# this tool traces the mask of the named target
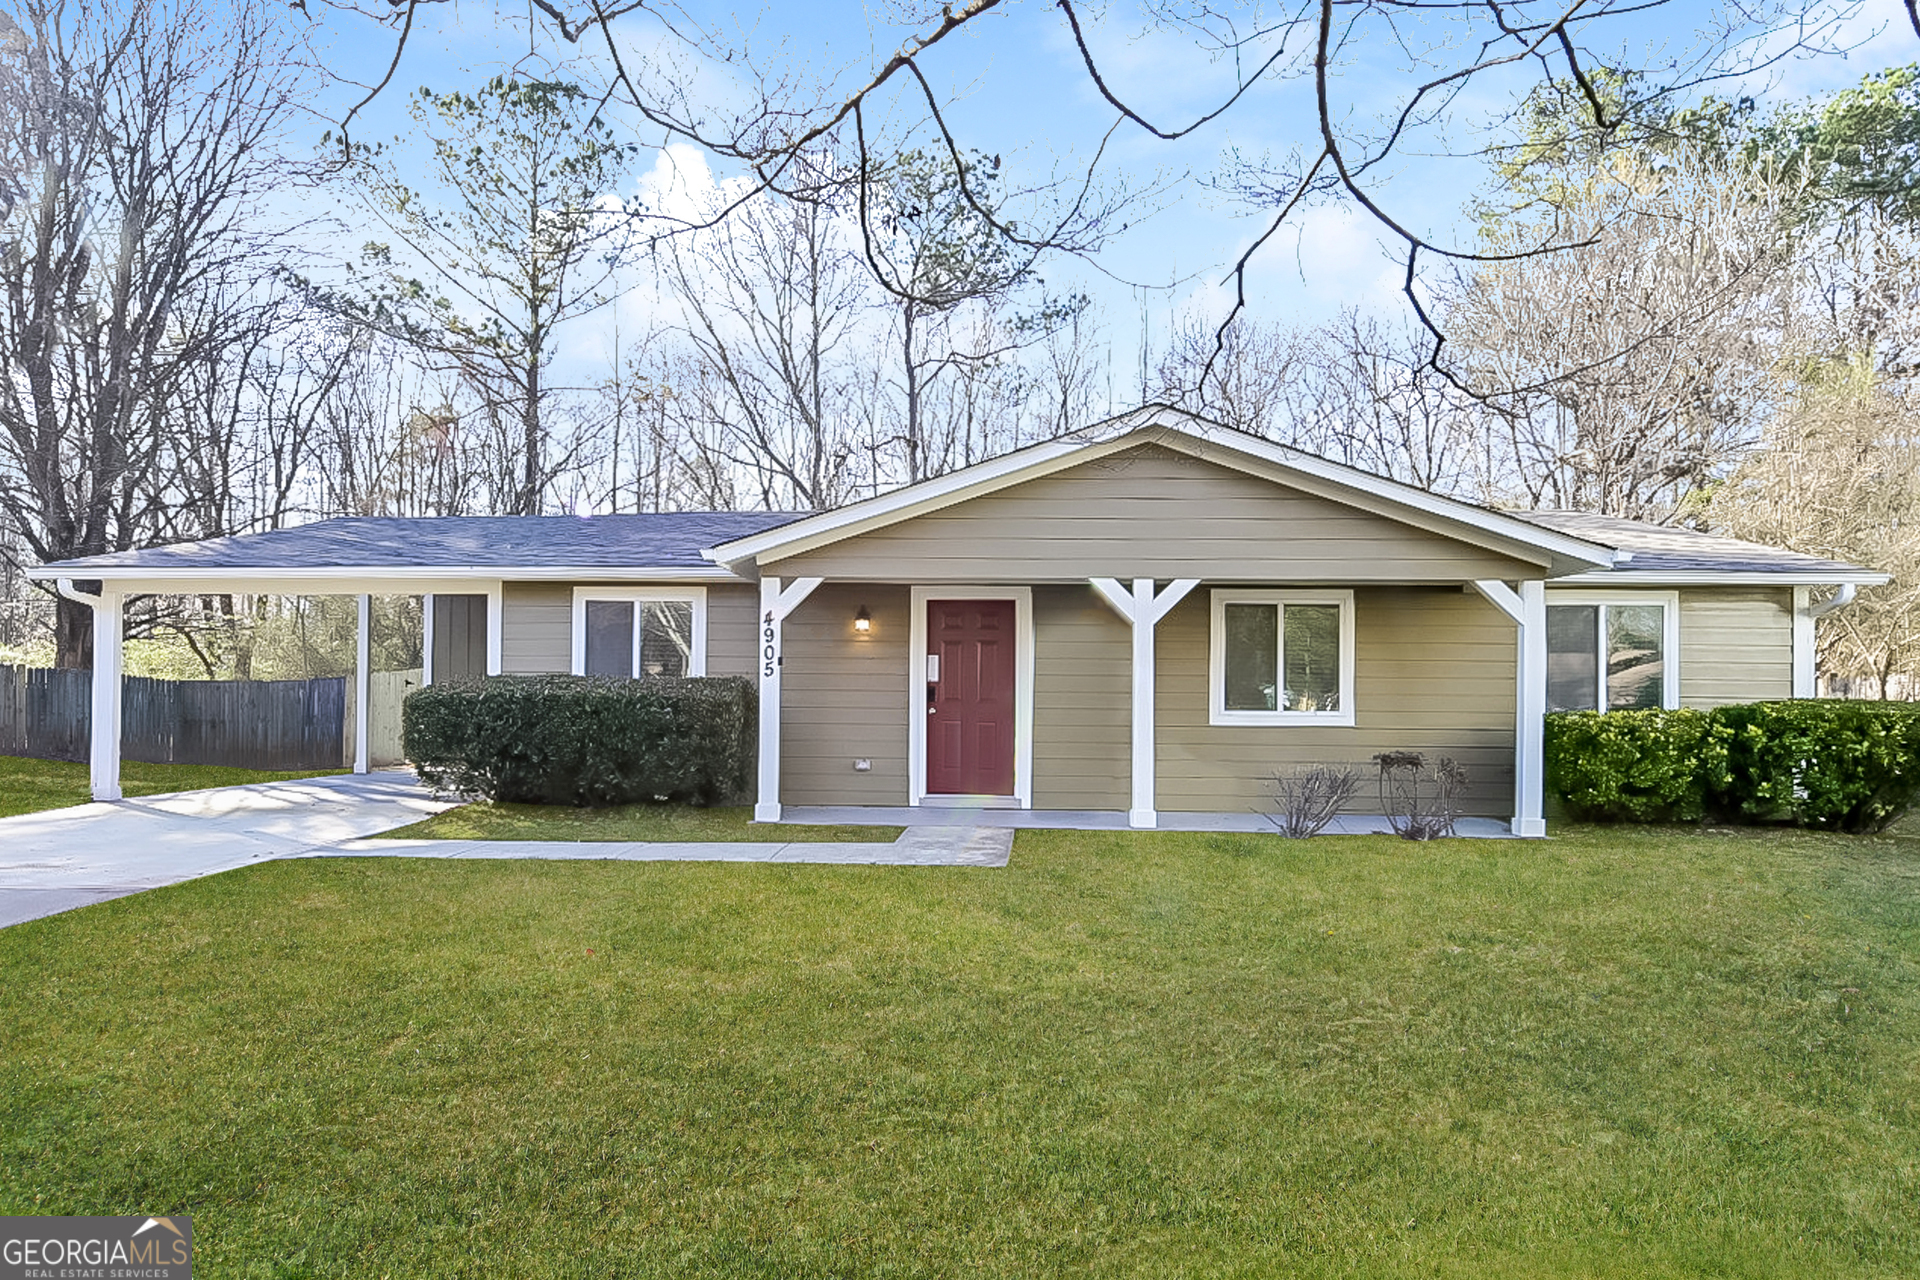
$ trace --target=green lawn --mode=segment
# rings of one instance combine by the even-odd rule
[[[387,838],[418,838],[492,840],[740,842],[892,842],[903,828],[849,825],[754,824],[750,807],[698,807],[676,804],[648,804],[595,808],[481,802],[464,805],[383,835]]]
[[[0,1213],[191,1213],[204,1277],[1503,1276],[1914,1276],[1920,1263],[1920,847],[1905,839],[1577,829],[1546,843],[1023,831],[1008,869],[369,859],[274,862],[0,931]]]
[[[0,756],[0,817],[82,804],[91,800],[88,764]],[[346,770],[265,771],[215,766],[151,764],[122,761],[122,793],[128,797],[337,774]]]

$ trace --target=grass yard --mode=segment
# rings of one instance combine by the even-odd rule
[[[91,798],[88,764],[0,756],[0,817],[9,816],[87,803]],[[128,797],[345,773],[344,769],[279,772],[217,766],[157,764],[122,761],[122,793]]]
[[[0,1213],[191,1213],[201,1277],[1506,1276],[1914,1276],[1920,1266],[1920,850],[1905,839],[1573,829],[1546,843],[1022,832],[1007,870],[717,864],[323,859],[269,863],[0,931]]]
[[[751,806],[704,807],[676,804],[642,804],[596,808],[482,802],[460,806],[384,835],[388,838],[422,838],[482,840],[746,842],[892,842],[903,828],[850,825],[753,824]]]

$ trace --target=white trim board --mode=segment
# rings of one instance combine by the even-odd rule
[[[936,796],[930,800],[926,787],[926,706],[927,604],[933,600],[1012,600],[1015,605],[1015,772],[1013,797],[1022,809],[1032,809],[1035,646],[1031,587],[1024,586],[954,585],[915,585],[910,588],[907,719],[909,742],[907,805],[952,803],[952,799]]]
[[[669,587],[624,587],[578,586],[573,589],[570,616],[570,668],[573,675],[585,675],[586,641],[585,608],[589,601],[639,602],[650,601],[688,602],[692,608],[692,631],[688,675],[697,677],[706,675],[708,648],[707,596],[705,586]],[[638,608],[633,616],[631,671],[638,675],[642,633]]]

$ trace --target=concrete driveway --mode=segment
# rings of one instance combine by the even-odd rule
[[[432,797],[407,771],[319,778],[162,795],[110,803],[96,803],[0,819],[0,927],[81,906],[270,859],[333,851],[342,843],[399,827],[451,806]]]
[[[1005,867],[1011,852],[1013,830],[984,828],[962,820],[947,825],[909,827],[892,843],[809,843],[778,840],[702,843],[532,842],[368,839],[452,806],[436,799],[408,771],[251,785],[93,804],[0,819],[0,928],[136,892],[278,858],[317,856],[576,859],[671,861],[763,861],[920,866]]]

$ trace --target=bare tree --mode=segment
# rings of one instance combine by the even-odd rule
[[[1874,369],[1868,360],[1829,364],[1806,377],[1758,451],[1700,506],[1715,531],[1891,572],[1894,582],[1861,590],[1855,603],[1820,620],[1817,635],[1820,670],[1883,697],[1912,697],[1920,683],[1920,398]]]
[[[542,511],[555,477],[579,461],[574,444],[565,444],[555,403],[566,390],[549,381],[558,329],[610,303],[612,281],[628,247],[628,216],[617,195],[636,148],[616,141],[581,89],[566,82],[496,78],[474,93],[420,91],[412,111],[431,144],[430,174],[439,190],[423,192],[402,175],[398,159],[368,146],[353,152],[364,203],[399,244],[371,243],[365,252],[371,291],[321,293],[331,305],[388,335],[403,337],[467,382],[479,414],[514,474],[500,476],[498,510],[526,515]]]
[[[706,449],[747,476],[761,506],[823,508],[850,498],[861,484],[856,439],[858,376],[849,366],[859,355],[859,330],[875,304],[844,211],[818,183],[813,198],[762,197],[722,227],[665,246],[661,258],[665,282],[682,315],[689,354],[669,408],[686,436],[707,442]]]
[[[1769,414],[1775,364],[1794,349],[1791,324],[1795,261],[1786,227],[1793,192],[1776,177],[1736,159],[1684,148],[1657,170],[1619,153],[1602,159],[1534,220],[1496,225],[1487,235],[1493,250],[1535,242],[1545,223],[1562,242],[1588,244],[1584,252],[1484,262],[1443,304],[1460,378],[1491,408],[1513,496],[1526,505],[1565,507],[1656,521],[1671,519],[1688,493],[1732,465],[1757,440]]]
[[[162,531],[154,484],[167,456],[175,398],[188,371],[206,367],[252,309],[218,304],[221,291],[245,287],[270,244],[259,196],[287,172],[276,158],[276,141],[299,86],[298,75],[280,62],[284,39],[272,10],[251,6],[215,11],[196,0],[112,0],[75,7],[50,0],[18,0],[0,46],[0,229],[0,508],[32,556],[48,561],[143,545]],[[81,667],[91,662],[91,614],[63,599],[56,623],[58,662]]]

